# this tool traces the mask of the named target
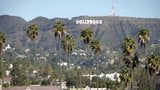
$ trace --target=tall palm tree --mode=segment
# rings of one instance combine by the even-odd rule
[[[155,79],[157,78],[155,78],[158,71],[159,74],[160,70],[160,55],[153,54],[147,58],[148,64],[147,66],[146,64],[146,70],[147,68],[149,70],[150,78],[151,81],[149,82],[157,81]],[[156,85],[152,85],[151,90],[154,89],[155,89]],[[148,65],[148,68],[147,67]]]
[[[124,38],[124,40],[122,44],[123,53],[124,53],[126,57],[124,58],[126,59],[130,62],[130,66],[131,80],[131,90],[133,90],[133,59],[132,59],[134,55],[136,47],[136,44],[133,38]]]
[[[5,43],[6,43],[6,39],[5,35],[1,32],[0,33],[0,53],[2,53],[2,49]]]
[[[94,54],[98,54],[101,50],[101,46],[100,41],[101,40],[95,39],[91,41],[90,47],[91,49],[94,53]],[[96,68],[97,82],[97,90],[98,90],[98,86],[99,88],[98,83],[98,60],[96,60]]]
[[[155,54],[152,54],[151,56],[147,58],[148,63],[149,65],[148,64],[149,68],[149,72],[152,77],[155,73],[160,71],[160,56]]]
[[[33,41],[35,41],[37,36],[38,36],[39,32],[39,27],[35,24],[31,24],[28,28],[27,32],[27,36]]]
[[[91,41],[93,38],[93,30],[92,32],[91,28],[87,28],[83,30],[82,29],[80,36],[82,39],[85,45],[86,43],[88,45]]]
[[[59,48],[58,46],[59,54],[59,61],[58,59],[59,65],[59,75],[58,76],[60,87],[61,89],[61,68],[60,63],[61,57],[60,53],[61,55],[61,48],[60,50],[61,46],[61,40],[63,36],[67,33],[67,31],[65,27],[65,24],[61,21],[57,21],[53,27],[54,29],[53,28],[54,35],[57,39],[58,37],[59,43]]]
[[[120,76],[119,77],[122,83],[123,81],[125,85],[125,88],[126,86],[127,88],[130,83],[131,79],[131,75],[128,69],[127,68],[123,68],[120,72]]]
[[[124,38],[124,40],[122,44],[123,53],[127,56],[133,56],[134,53],[136,48],[136,44],[133,38]]]
[[[140,43],[140,47],[144,49],[145,56],[146,54],[147,56],[146,45],[148,43],[150,39],[150,31],[147,29],[141,29],[138,33],[138,42]],[[147,72],[149,83],[149,89],[151,90],[151,80],[150,82],[151,78],[149,72],[149,68],[148,64],[149,66],[148,61],[146,61],[147,65],[146,63],[147,67]]]
[[[95,39],[91,41],[90,46],[91,49],[94,53],[95,54],[99,53],[101,51],[101,47],[100,40],[99,39]]]
[[[82,39],[84,44],[86,45],[86,49],[87,53],[89,53],[89,45],[91,41],[93,38],[93,32],[91,28],[87,28],[83,30],[82,30],[80,34],[81,39]],[[91,79],[90,81],[91,75],[90,76],[91,72],[89,69],[89,77],[90,83],[89,81],[89,86],[91,89]],[[91,65],[88,66],[91,68]],[[88,59],[89,57],[88,56],[89,54],[87,56]],[[89,62],[89,64],[90,64],[90,63]]]
[[[0,84],[4,85],[3,84],[3,66],[2,53],[3,46],[4,46],[6,42],[6,38],[4,34],[1,32],[0,33],[0,59],[1,63],[0,61],[1,68],[0,66],[1,70],[0,73],[0,82],[1,80]],[[2,83],[1,84],[1,82],[2,82]]]
[[[68,67],[68,79],[70,83],[70,64],[71,54],[75,46],[75,41],[71,35],[67,35],[62,41],[62,45],[64,50],[68,55],[68,65],[67,63]],[[70,89],[70,84],[69,87]]]
[[[28,28],[26,34],[27,32],[27,36],[31,39],[32,42],[33,40],[34,46],[34,53],[35,57],[34,55],[36,63],[36,68],[38,72],[38,61],[36,57],[36,40],[38,36],[39,32],[39,27],[35,24],[31,24]],[[39,77],[39,74],[38,75]]]
[[[146,47],[147,42],[150,40],[150,31],[147,29],[141,29],[138,33],[138,42],[141,44],[139,45],[145,49]]]
[[[62,21],[57,21],[54,26],[53,33],[54,31],[55,35],[54,33],[55,37],[58,37],[61,43],[61,39],[67,32],[65,25]]]

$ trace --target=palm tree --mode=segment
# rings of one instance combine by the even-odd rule
[[[123,68],[120,72],[120,76],[119,77],[122,83],[123,81],[125,85],[125,87],[128,87],[129,83],[130,85],[131,79],[131,74],[130,74],[128,69],[127,68]]]
[[[99,40],[97,39],[95,39],[91,41],[90,47],[93,52],[95,53],[93,54],[98,54],[101,50],[101,45]],[[98,90],[98,60],[96,60],[96,67],[97,81],[97,90]]]
[[[149,70],[150,78],[151,82],[155,81],[153,80],[157,81],[155,79],[157,78],[155,78],[158,71],[159,74],[160,70],[160,55],[153,54],[147,58],[148,65],[147,64],[145,68]],[[153,89],[155,89],[156,86],[152,88]],[[146,67],[148,66],[148,68]],[[153,86],[153,85],[152,84],[152,86]]]
[[[91,41],[90,47],[91,49],[94,53],[95,54],[99,53],[101,51],[101,47],[100,40],[99,39],[95,39]]]
[[[66,27],[65,29],[65,24],[61,21],[57,21],[54,26],[53,32],[55,32],[54,36],[59,38],[60,42],[61,40],[61,39],[67,32]]]
[[[122,44],[123,53],[127,56],[133,56],[134,53],[136,48],[136,44],[133,38],[124,38],[124,40]]]
[[[147,29],[141,29],[138,33],[138,42],[141,44],[139,45],[145,49],[143,50],[145,50],[147,42],[150,40],[150,31]]]
[[[127,59],[130,64],[131,80],[131,90],[133,90],[133,59],[132,59],[134,55],[136,47],[136,45],[135,41],[131,38],[124,38],[124,40],[122,44],[123,53],[124,53],[126,57],[125,56],[126,61]]]
[[[88,45],[91,41],[93,38],[93,30],[92,32],[91,28],[87,28],[83,30],[82,29],[80,36],[82,39],[85,45],[86,43]]]
[[[61,45],[61,40],[63,36],[64,36],[67,31],[65,27],[65,24],[61,21],[57,21],[54,26],[53,28],[55,29],[53,29],[54,35],[57,39],[58,37],[59,43],[59,48],[58,46],[59,52],[59,61],[58,59],[59,65],[59,75],[58,75],[60,87],[61,89],[61,65],[60,67],[61,54],[60,56],[61,52],[60,53],[61,49],[60,51]]]
[[[138,33],[138,42],[140,43],[140,47],[144,49],[145,56],[146,54],[147,56],[146,48],[146,44],[149,42],[150,38],[150,31],[147,29],[141,29]],[[147,67],[147,72],[149,83],[149,90],[151,90],[151,83],[150,79],[151,79],[149,72],[148,60],[147,62],[146,60],[147,65],[146,63]]]
[[[139,62],[139,57],[137,52],[135,52],[132,57],[130,61],[128,57],[125,57],[123,60],[126,66],[126,67],[130,68],[132,63],[132,68],[134,69],[135,68],[139,65],[140,61]]]
[[[152,77],[158,70],[159,73],[160,67],[160,56],[155,54],[152,54],[151,56],[147,58],[148,63],[149,65],[148,64],[149,68],[149,72]]]
[[[72,73],[75,73],[74,77],[77,78],[77,81],[75,81],[76,83],[75,87],[76,85],[76,90],[80,90],[77,88],[81,88],[79,89],[82,90],[81,85],[82,80],[81,82],[81,76],[80,76],[82,72],[82,68],[81,70],[79,66],[74,68],[75,70],[76,71]]]
[[[68,79],[70,83],[70,64],[71,54],[75,46],[75,41],[71,35],[67,35],[62,41],[62,45],[64,50],[68,55]],[[70,84],[69,87],[70,89]]]
[[[27,36],[33,41],[34,45],[34,52],[36,64],[37,72],[38,70],[38,61],[36,57],[36,40],[38,36],[39,32],[39,27],[35,24],[31,24],[28,28],[27,32]],[[38,75],[39,77],[39,74]]]
[[[93,30],[92,32],[91,28],[87,28],[83,30],[82,30],[80,34],[81,39],[82,39],[84,44],[86,45],[86,49],[87,53],[89,53],[89,49],[88,51],[89,47],[89,45],[91,41],[93,38]],[[90,83],[89,81],[89,86],[91,89],[91,82],[90,78],[92,77],[90,75],[91,73],[89,69],[89,77]],[[88,56],[90,54],[86,55]],[[91,67],[91,65],[88,66]],[[89,62],[89,64],[90,64],[90,63]]]
[[[1,32],[0,33],[0,55],[2,53],[2,49],[5,43],[6,43],[6,39],[5,35]]]
[[[0,33],[0,59],[1,63],[0,61],[1,68],[0,75],[0,82],[2,82],[2,83],[0,83],[1,84],[3,85],[3,63],[2,56],[2,52],[3,46],[4,46],[6,42],[6,38],[4,34],[1,32]]]

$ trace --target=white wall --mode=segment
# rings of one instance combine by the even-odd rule
[[[0,85],[0,90],[2,90],[2,85]]]

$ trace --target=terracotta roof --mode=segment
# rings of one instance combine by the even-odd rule
[[[10,77],[4,77],[3,80],[6,81],[11,81],[12,78]]]
[[[61,90],[56,86],[13,86],[11,87],[2,89],[5,90]]]

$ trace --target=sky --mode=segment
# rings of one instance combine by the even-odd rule
[[[111,12],[112,6],[112,0],[0,0],[0,15],[6,15],[19,16],[23,18],[28,21],[36,17],[41,16],[49,18],[61,17],[64,18],[70,18],[78,16],[86,15],[91,16],[109,16]],[[121,16],[137,17],[146,18],[160,18],[160,0],[115,0],[115,7],[116,15]]]

